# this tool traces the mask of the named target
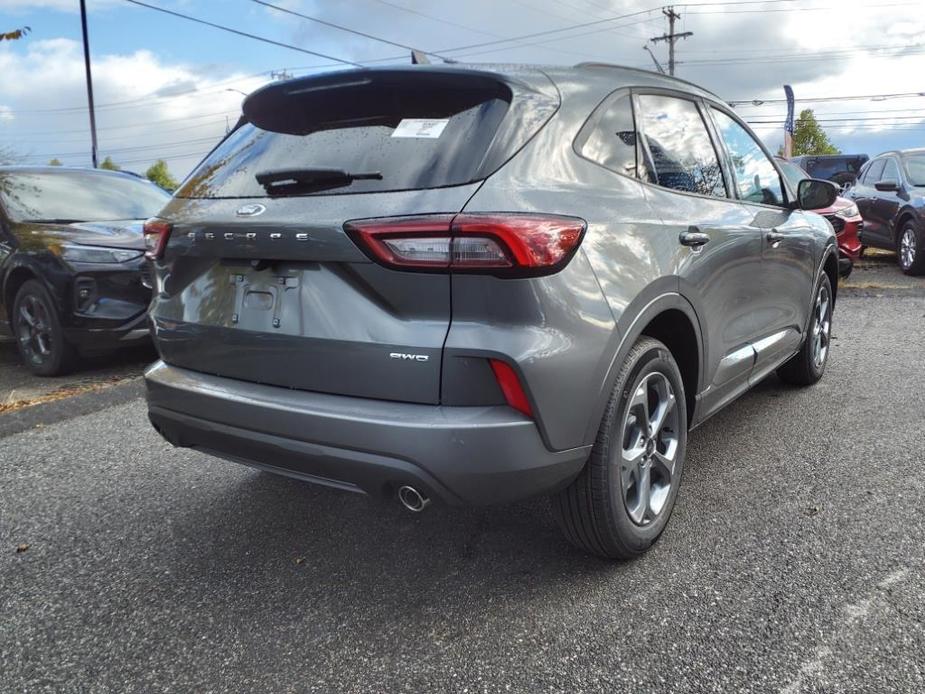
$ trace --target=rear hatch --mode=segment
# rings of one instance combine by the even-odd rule
[[[344,230],[350,220],[417,215],[453,215],[460,212],[484,179],[521,148],[555,112],[559,101],[553,86],[542,73],[533,71],[500,74],[462,69],[417,67],[343,72],[273,84],[254,93],[245,101],[243,122],[191,173],[161,216],[172,226],[163,256],[156,263],[160,282],[151,313],[162,358],[170,364],[232,378],[306,390],[421,403],[440,403],[441,352],[451,319],[449,273],[393,270],[376,263]]]

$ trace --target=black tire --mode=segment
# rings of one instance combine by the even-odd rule
[[[33,373],[40,376],[53,376],[65,374],[73,367],[76,360],[75,350],[66,340],[53,299],[43,285],[38,280],[28,280],[19,288],[13,303],[13,311],[11,315],[11,325],[22,360]]]
[[[808,330],[799,352],[777,370],[778,377],[786,383],[799,386],[809,386],[818,382],[823,376],[831,346],[831,327],[834,304],[831,283],[827,274],[823,272],[814,294],[813,305],[813,312]],[[824,316],[820,315],[820,298],[824,294],[827,298],[827,305],[823,312]],[[821,342],[816,343],[817,329],[821,331]]]
[[[687,422],[686,402],[682,377],[676,361],[666,346],[657,340],[643,336],[633,346],[619,373],[588,462],[572,484],[552,498],[553,513],[568,540],[587,552],[611,559],[632,559],[648,550],[665,529],[677,497],[686,450]],[[653,438],[657,452],[664,453],[662,436],[674,436],[672,473],[667,488],[659,487],[660,507],[656,515],[643,524],[633,519],[628,503],[632,491],[624,489],[623,476],[632,465],[624,465],[625,445],[633,438],[628,427],[632,415],[634,398],[649,382],[669,384],[675,400],[673,410],[666,411],[665,424]],[[656,463],[650,460],[649,479],[656,479]],[[647,404],[645,412],[649,412],[652,402],[646,389]],[[652,457],[648,444],[643,455]],[[644,462],[634,468],[638,471],[644,469]]]
[[[925,234],[920,226],[910,219],[905,221],[897,234],[896,243],[897,260],[901,269],[905,274],[915,276],[925,274]]]

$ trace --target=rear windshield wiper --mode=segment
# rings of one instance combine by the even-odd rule
[[[278,194],[306,189],[322,190],[347,186],[358,180],[382,180],[382,172],[374,172],[352,173],[341,169],[319,168],[302,168],[300,169],[284,169],[261,171],[254,176],[257,180],[269,194]]]

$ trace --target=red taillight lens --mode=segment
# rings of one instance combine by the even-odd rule
[[[510,253],[514,266],[524,268],[544,268],[557,267],[564,263],[579,246],[586,224],[577,218],[531,215],[511,215],[497,216],[475,215],[458,215],[453,222],[453,232],[461,237],[472,236],[481,236],[500,241]]]
[[[171,224],[164,220],[156,218],[150,218],[144,224],[143,231],[146,250],[145,255],[148,259],[155,260],[161,258],[162,256],[171,231]]]
[[[566,264],[580,243],[585,229],[584,221],[576,218],[542,215],[502,215],[462,214],[454,217],[448,215],[360,220],[347,223],[345,227],[349,234],[378,261],[392,267],[415,269],[474,271],[508,271],[512,274],[545,274],[556,271]]]
[[[511,366],[502,360],[490,359],[490,364],[496,379],[508,405],[532,418],[532,408],[517,374]]]

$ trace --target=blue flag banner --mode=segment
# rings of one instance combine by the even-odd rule
[[[785,124],[785,131],[791,134],[794,132],[794,96],[792,88],[790,85],[784,85],[784,89],[787,102],[787,116]]]

